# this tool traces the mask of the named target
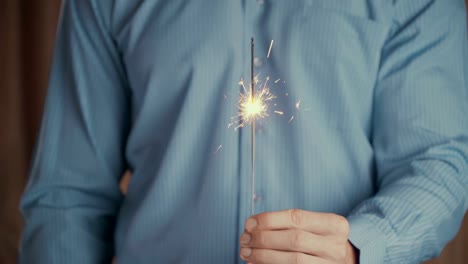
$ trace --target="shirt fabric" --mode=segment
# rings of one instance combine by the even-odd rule
[[[345,215],[350,223],[350,240],[360,251],[360,263],[417,263],[437,255],[456,234],[468,205],[468,49],[464,0],[422,0],[400,1],[334,0],[142,1],[138,0],[68,0],[63,3],[43,119],[27,188],[20,205],[26,222],[21,245],[20,263],[109,263],[115,253],[119,263],[241,263],[238,240],[251,209],[250,126],[235,130],[227,125],[236,114],[240,78],[250,79],[250,38],[255,37],[256,71],[261,83],[270,75],[269,88],[277,95],[269,108],[284,111],[284,116],[272,113],[256,124],[256,153],[255,213],[295,208]],[[126,198],[119,191],[119,179],[127,167],[134,172]],[[272,39],[274,43],[269,58],[267,54]]]

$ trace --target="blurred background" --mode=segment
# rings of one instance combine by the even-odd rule
[[[18,208],[18,203],[26,182],[34,142],[39,126],[47,83],[49,67],[54,40],[55,31],[60,8],[60,0],[0,0],[0,119],[2,125],[0,131],[0,264],[12,264],[17,262],[18,243],[22,227],[22,220]],[[468,264],[468,215],[466,215],[463,226],[455,239],[445,249],[439,258],[427,263],[460,264]]]

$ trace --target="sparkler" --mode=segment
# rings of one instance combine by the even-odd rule
[[[251,81],[250,85],[251,103],[249,107],[247,107],[247,114],[253,115],[251,122],[252,123],[251,128],[251,137],[252,141],[251,146],[251,168],[252,182],[251,187],[252,185],[251,209],[251,213],[253,216],[255,209],[254,211],[255,203],[255,146],[255,116],[262,112],[262,110],[267,106],[262,107],[261,102],[261,100],[255,101],[254,77],[254,39],[252,36],[251,41]]]
[[[242,78],[239,83],[242,88],[238,101],[238,115],[231,117],[231,121],[228,126],[229,127],[233,126],[235,130],[242,128],[247,125],[251,124],[251,196],[251,213],[255,214],[255,202],[256,198],[255,187],[255,165],[256,159],[255,154],[256,140],[255,133],[256,121],[263,118],[267,117],[269,113],[269,103],[277,97],[272,93],[268,87],[269,77],[267,77],[263,83],[259,83],[258,75],[254,75],[254,39],[251,37],[251,72],[249,89],[246,88],[246,84]],[[275,109],[270,112],[280,116],[285,114],[284,110]],[[270,56],[273,45],[273,40],[271,40],[267,55],[267,59]],[[300,100],[296,102],[296,109],[299,110],[301,102]],[[273,84],[277,84],[281,79],[276,79]],[[292,115],[288,122],[289,123],[295,118]],[[222,145],[220,145],[215,152],[216,153],[221,149]],[[257,87],[257,91],[255,91],[256,85]],[[288,96],[288,92],[284,95]],[[283,83],[287,83],[284,80]]]
[[[255,86],[259,83],[258,76],[254,76],[254,39],[251,37],[251,72],[249,88],[248,90],[243,79],[238,84],[243,88],[238,100],[238,115],[231,118],[231,122],[228,127],[235,125],[235,129],[241,128],[249,124],[251,125],[251,190],[252,194],[251,201],[251,211],[253,215],[255,211],[255,140],[255,134],[256,120],[264,118],[268,116],[268,102],[277,97],[271,93],[267,85],[269,78],[268,76],[264,83],[260,86],[258,91],[255,91]],[[271,53],[271,45],[269,51]]]

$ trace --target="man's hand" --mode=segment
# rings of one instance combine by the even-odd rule
[[[130,170],[126,170],[120,181],[120,185],[119,183],[121,193],[125,195],[126,195],[128,190],[128,186],[132,176],[132,172]]]
[[[126,170],[120,181],[119,188],[120,186],[120,190],[123,195],[126,195],[128,190],[128,186],[132,176],[132,172],[130,170]],[[112,264],[116,264],[117,263],[117,259],[114,257],[112,261]]]
[[[352,264],[358,263],[356,249],[348,242],[349,230],[349,225],[347,219],[338,215],[327,213],[319,213],[294,209],[292,210],[262,213],[251,217],[245,222],[245,232],[240,236],[241,251],[240,249],[241,258],[249,263],[258,264],[272,264],[329,263]]]

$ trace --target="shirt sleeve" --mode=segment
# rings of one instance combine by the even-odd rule
[[[377,193],[357,206],[348,217],[350,224],[350,240],[360,251],[360,263],[418,263],[437,256],[448,242],[456,235],[468,205],[468,88],[467,75],[468,49],[464,0],[439,1],[435,0],[412,0],[408,1],[392,1],[394,27],[382,51],[378,80],[375,89],[372,142],[374,148],[377,178],[375,182]]]
[[[29,182],[20,204],[25,223],[21,242],[19,262],[29,264],[38,263],[110,263],[113,255],[113,234],[115,218],[122,198],[118,188],[119,179],[126,166],[124,150],[129,124],[128,89],[123,65],[110,32],[110,7],[104,7],[112,1],[69,0],[63,1],[44,112],[30,173]]]

